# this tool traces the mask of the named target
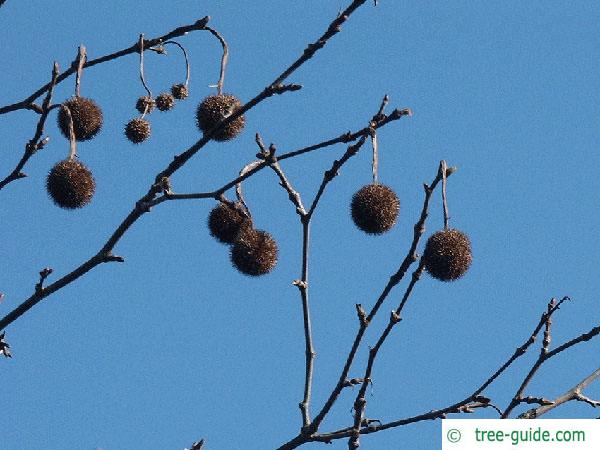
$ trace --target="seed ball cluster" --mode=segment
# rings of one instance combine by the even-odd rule
[[[170,110],[174,107],[175,103],[175,100],[173,96],[169,93],[165,92],[166,93],[162,93],[155,99],[156,107],[162,112]]]
[[[57,163],[50,171],[48,175],[46,185],[48,193],[56,205],[62,208],[69,209],[81,208],[90,202],[95,192],[95,181],[89,169],[83,164],[77,161],[71,160],[64,160]]]
[[[148,96],[142,96],[137,100],[136,104],[136,108],[139,113],[142,114],[146,113],[147,114],[151,113],[154,109],[156,105],[155,101],[152,97]]]
[[[452,281],[458,279],[464,275],[470,267],[472,260],[472,255],[470,242],[468,237],[460,231],[455,229],[449,229],[436,232],[428,239],[422,258],[427,272],[433,277],[442,281]]]
[[[242,273],[251,276],[258,276],[266,274],[273,270],[277,262],[278,250],[276,242],[270,234],[264,231],[248,228],[239,234],[235,242],[231,248],[231,261],[234,267]]]
[[[384,185],[378,184],[370,184],[363,187],[358,191],[354,195],[351,202],[351,216],[356,226],[363,231],[369,234],[381,234],[391,229],[396,222],[400,207],[400,203],[398,198],[392,189]]]
[[[127,138],[133,143],[138,144],[148,139],[151,133],[151,129],[150,124],[147,120],[140,118],[135,118],[128,122],[124,131]]]
[[[226,244],[233,244],[242,229],[251,228],[252,224],[250,219],[242,212],[238,209],[227,205],[221,202],[219,205],[212,209],[209,215],[208,224],[211,236],[215,237],[219,241]]]
[[[171,93],[174,98],[178,100],[182,100],[186,99],[189,95],[188,87],[184,84],[176,84],[171,87]]]
[[[93,100],[82,97],[74,97],[63,103],[69,108],[73,122],[73,126],[75,137],[77,141],[84,141],[92,139],[101,129],[103,122],[103,117],[101,109]],[[70,135],[69,130],[69,116],[61,107],[58,114],[58,125],[63,135],[68,139]]]
[[[227,94],[223,94],[206,97],[199,105],[196,112],[197,126],[205,134],[209,131],[222,120],[229,116],[241,107],[241,103],[235,96]],[[241,133],[245,125],[245,120],[244,116],[239,116],[220,131],[213,136],[213,139],[217,141],[226,141],[234,138]]]

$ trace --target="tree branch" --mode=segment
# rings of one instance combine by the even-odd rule
[[[210,19],[209,15],[204,17],[193,24],[179,27],[161,36],[144,41],[143,45],[145,49],[158,45],[164,41],[185,35],[191,31],[204,30]],[[52,83],[47,83],[25,99],[19,102],[0,107],[0,115],[21,109],[30,109],[29,105],[46,92],[52,87]],[[139,51],[139,43],[137,42],[131,46],[116,52],[111,53],[95,59],[87,61],[82,68],[87,68],[113,60]],[[58,84],[77,72],[77,66],[73,65],[59,76],[54,84]]]
[[[17,165],[9,175],[0,181],[0,190],[13,181],[26,177],[22,170],[31,157],[39,150],[43,149],[49,140],[48,138],[40,140],[43,134],[46,120],[51,109],[50,105],[54,89],[57,83],[59,72],[58,64],[54,62],[50,84],[41,108],[41,114],[38,120],[35,133],[31,140],[26,144],[24,153]]]

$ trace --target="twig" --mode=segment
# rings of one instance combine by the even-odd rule
[[[363,379],[364,380],[354,402],[355,417],[353,430],[348,443],[348,449],[354,450],[360,446],[359,439],[361,427],[367,402],[365,396],[368,385],[371,381],[372,372],[373,366],[379,350],[396,324],[401,321],[401,313],[416,284],[420,278],[424,270],[424,264],[422,260],[418,267],[413,273],[409,284],[398,307],[391,313],[388,323],[374,347],[370,349],[367,365]]]
[[[261,164],[261,161],[255,161],[248,164],[239,172],[239,177],[240,181],[236,183],[235,188],[236,196],[240,204],[242,205],[246,212],[247,216],[251,218],[251,214],[243,196],[242,189],[242,179],[244,179],[245,175],[252,172],[253,170]]]
[[[307,214],[302,201],[300,194],[294,189],[284,173],[275,155],[276,148],[272,143],[268,150],[265,146],[259,133],[256,133],[255,139],[261,151],[257,156],[260,156],[269,165],[279,178],[281,187],[283,187],[288,194],[288,197],[295,207],[297,213],[301,219]]]
[[[206,16],[193,24],[179,27],[159,37],[144,41],[144,48],[147,49],[157,45],[164,41],[185,35],[191,31],[204,30],[211,17]],[[22,101],[0,107],[0,115],[21,109],[30,109],[29,105],[50,89],[52,83],[48,83],[41,87],[28,97]],[[87,68],[110,61],[139,51],[139,41],[133,45],[124,49],[86,62],[83,67]],[[71,67],[60,75],[55,84],[59,84],[67,78],[76,72],[75,68]]]
[[[229,52],[228,45],[226,41],[217,31],[212,28],[207,26],[205,29],[215,36],[221,44],[223,50],[220,67],[220,73],[219,80],[216,86],[217,88],[217,94],[221,95],[223,91],[223,87],[228,59]]]
[[[339,160],[334,161],[331,168],[324,173],[323,180],[311,205],[307,214],[308,218],[310,219],[314,213],[315,210],[326,187],[338,174],[339,170],[352,156],[356,155],[365,142],[366,140],[366,136],[362,136],[357,142],[349,146],[347,150]]]
[[[70,161],[74,160],[77,155],[77,147],[75,135],[74,131],[74,127],[72,115],[69,107],[65,103],[61,107],[65,113],[68,119],[69,141],[70,145],[70,149],[68,159]]]
[[[587,341],[600,334],[600,326],[594,327],[588,332],[582,334],[551,351],[547,351],[550,343],[551,312],[556,310],[569,297],[564,297],[559,303],[552,299],[548,306],[548,311],[546,314],[544,322],[545,326],[544,340],[541,347],[540,353],[538,357],[520,385],[509,404],[503,413],[501,418],[508,418],[515,407],[519,405],[522,401],[524,391],[543,364],[553,357],[571,347],[579,343]]]
[[[447,189],[447,181],[448,169],[446,161],[442,159],[441,163],[442,181],[442,192],[443,208],[444,226],[444,230],[448,230],[449,216],[446,191]]]
[[[84,45],[80,45],[78,51],[78,55],[76,61],[76,65],[77,69],[76,73],[75,96],[78,97],[80,96],[80,87],[83,67],[87,58],[86,52],[86,48]]]
[[[3,331],[0,335],[0,355],[2,355],[6,358],[11,358],[12,356],[10,349],[10,345],[5,340],[5,334]]]
[[[49,138],[40,140],[43,134],[46,120],[51,109],[50,104],[59,74],[59,69],[58,65],[55,61],[53,66],[51,82],[41,107],[42,112],[38,120],[35,133],[32,139],[26,144],[24,153],[17,165],[9,175],[0,181],[0,190],[13,181],[26,177],[22,170],[31,157],[39,150],[43,149],[49,140]]]
[[[167,196],[164,195],[147,202],[149,208],[153,207],[165,201],[172,200],[187,200],[213,198],[217,198],[228,190],[234,187],[240,182],[260,171],[270,165],[265,161],[261,161],[261,163],[249,171],[214,191],[208,192],[178,194],[172,193]],[[282,154],[276,158],[279,161],[291,158],[340,143],[345,143],[354,141],[359,138],[369,135],[370,128],[366,127],[353,133],[349,132],[343,134],[335,138],[331,139],[296,150]],[[377,122],[376,129],[380,128],[390,123],[410,114],[410,109],[396,109],[388,116],[384,115],[380,122]],[[175,156],[174,161],[178,160],[179,156]]]
[[[575,400],[582,401],[589,404],[594,407],[600,406],[600,402],[591,400],[583,395],[582,391],[593,382],[600,377],[600,368],[598,368],[576,385],[563,394],[546,404],[543,404],[537,408],[531,409],[520,415],[519,418],[530,419],[537,418],[557,407],[567,402]]]
[[[147,84],[145,79],[144,60],[144,34],[140,34],[138,44],[138,51],[140,56],[139,61],[139,65],[140,79],[149,97],[152,98],[152,93]],[[147,106],[143,114],[145,115],[147,111],[148,107]]]
[[[35,286],[35,288],[36,292],[41,291],[43,288],[43,284],[47,277],[51,274],[52,274],[53,270],[52,268],[46,267],[39,272],[40,277],[38,282]]]

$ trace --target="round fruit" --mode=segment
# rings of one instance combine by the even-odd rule
[[[148,96],[142,96],[137,100],[136,104],[136,108],[140,114],[144,114],[144,113],[148,114],[152,112],[156,105],[155,101],[152,97]]]
[[[57,163],[50,171],[48,175],[46,185],[48,193],[56,205],[66,209],[73,209],[80,208],[88,204],[91,200],[95,191],[95,181],[89,169],[83,164],[77,161],[71,160],[64,160]]]
[[[264,231],[248,228],[239,234],[231,249],[231,261],[235,268],[244,274],[252,276],[257,276],[269,273],[275,266],[277,262],[278,249],[276,243],[270,234]]]
[[[227,94],[211,96],[204,99],[199,105],[196,112],[197,126],[205,135],[207,133],[220,122],[232,114],[241,107],[241,103],[235,96]],[[245,119],[243,115],[238,117],[227,125],[222,129],[213,135],[213,139],[217,141],[225,141],[230,140],[239,135],[245,125]]]
[[[459,230],[453,229],[449,229],[436,232],[428,239],[422,258],[426,269],[430,275],[442,281],[452,281],[461,277],[466,273],[470,266],[472,261],[472,255],[470,242],[467,236]]]
[[[127,138],[132,142],[136,144],[140,143],[144,141],[149,137],[151,133],[151,129],[150,124],[147,120],[140,118],[135,118],[128,122],[124,131]]]
[[[176,84],[171,87],[171,92],[174,98],[178,100],[182,100],[186,99],[189,95],[189,92],[187,86],[183,84]]]
[[[162,93],[155,100],[157,108],[162,112],[170,110],[174,107],[175,103],[175,100],[173,96],[169,93]]]
[[[355,193],[352,199],[351,206],[351,215],[354,222],[358,228],[367,233],[372,234],[381,234],[392,228],[396,222],[399,211],[400,203],[394,191],[385,185],[377,184],[370,184],[365,186]]]
[[[103,122],[103,117],[101,109],[93,100],[82,97],[73,97],[63,104],[69,108],[73,122],[73,126],[75,137],[77,141],[84,141],[92,139],[101,129]],[[69,140],[69,117],[62,107],[58,114],[58,124],[61,131],[64,136]]]
[[[222,243],[233,244],[241,230],[252,226],[250,219],[240,210],[223,203],[221,203],[211,210],[208,220],[210,234]]]

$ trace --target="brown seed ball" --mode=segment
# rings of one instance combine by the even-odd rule
[[[139,113],[142,114],[146,113],[147,114],[151,113],[154,109],[156,105],[155,101],[152,97],[148,96],[142,96],[137,100],[136,104],[136,108]]]
[[[351,202],[351,216],[356,226],[363,231],[369,234],[381,234],[392,228],[396,222],[399,211],[400,203],[398,198],[392,189],[384,185],[378,184],[370,184],[365,186],[355,193]]]
[[[178,100],[182,100],[186,99],[189,95],[188,87],[186,85],[182,84],[176,84],[171,87],[171,92],[174,98]]]
[[[175,103],[175,100],[173,96],[169,93],[164,92],[166,93],[162,93],[156,98],[155,102],[158,109],[163,112],[166,111],[170,110],[174,107]]]
[[[472,261],[472,253],[469,239],[465,234],[458,230],[454,229],[449,229],[436,232],[428,239],[422,258],[426,269],[430,275],[442,281],[452,281],[461,277],[466,273],[470,266]]]
[[[208,224],[211,236],[215,237],[219,241],[226,244],[233,244],[239,233],[243,230],[252,226],[251,220],[240,210],[229,206],[223,203],[221,203],[211,210],[208,220]]]
[[[234,267],[242,273],[251,276],[257,276],[269,273],[275,266],[277,262],[278,249],[275,241],[270,234],[264,231],[248,228],[239,234],[235,242],[231,248],[231,260]]]
[[[146,120],[141,118],[135,118],[128,122],[124,131],[127,138],[132,142],[136,144],[140,143],[144,141],[150,137],[151,131],[150,123]]]
[[[89,169],[83,164],[77,161],[71,160],[64,160],[57,163],[50,171],[48,175],[46,185],[48,193],[53,200],[55,204],[62,208],[69,209],[81,208],[90,202],[95,192],[95,181]]]
[[[73,122],[73,126],[75,137],[77,141],[84,141],[92,139],[101,129],[103,122],[103,117],[101,109],[93,100],[82,97],[74,97],[63,103],[70,109]],[[64,136],[69,140],[69,118],[66,112],[60,107],[58,115],[58,124],[61,131]]]
[[[206,97],[199,105],[196,112],[197,126],[204,134],[208,133],[217,123],[229,116],[234,112],[241,107],[241,103],[235,96],[227,94]],[[244,116],[240,116],[214,135],[213,139],[217,141],[225,141],[230,140],[240,134],[245,125],[245,120]]]

